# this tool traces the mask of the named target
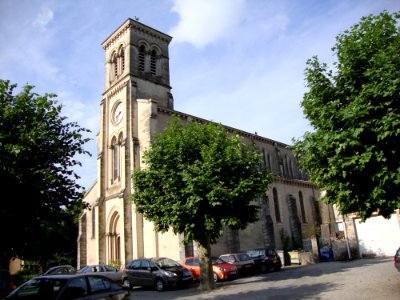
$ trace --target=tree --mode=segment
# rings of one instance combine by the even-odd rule
[[[133,178],[134,192],[132,197],[138,211],[147,219],[154,222],[156,231],[165,232],[171,228],[175,234],[184,234],[186,241],[196,241],[198,245],[198,250],[201,263],[201,289],[211,289],[215,286],[212,277],[211,252],[211,244],[216,242],[223,232],[224,226],[229,226],[236,229],[244,229],[248,223],[255,222],[258,217],[258,208],[252,201],[264,194],[271,180],[270,172],[263,168],[261,158],[252,145],[246,145],[240,137],[234,134],[230,135],[221,125],[209,124],[201,124],[190,120],[185,126],[176,117],[164,131],[156,136],[149,149],[144,154],[145,169],[135,171]]]
[[[361,18],[360,22],[337,36],[335,45],[332,49],[337,56],[336,69],[334,73],[325,63],[320,63],[317,57],[309,59],[305,73],[308,89],[301,104],[305,114],[316,131],[304,133],[303,140],[294,141],[294,151],[300,159],[300,164],[310,175],[310,179],[326,191],[326,200],[330,203],[336,204],[343,214],[357,212],[364,220],[376,212],[385,217],[389,217],[395,209],[400,208],[400,158],[399,153],[400,125],[400,37],[398,25],[400,14],[385,11],[376,16],[372,15]]]
[[[90,130],[81,128],[74,122],[66,123],[66,118],[60,115],[62,106],[57,104],[54,93],[41,96],[33,92],[33,86],[27,85],[17,94],[13,93],[17,85],[5,80],[0,80],[0,179],[3,189],[0,204],[0,245],[1,265],[8,267],[8,260],[14,257],[38,261],[44,264],[56,256],[67,256],[76,254],[77,223],[74,219],[84,206],[82,202],[82,187],[74,181],[80,177],[71,168],[82,164],[73,157],[78,154],[90,154],[82,148],[89,139],[82,136]]]

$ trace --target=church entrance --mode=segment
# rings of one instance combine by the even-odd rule
[[[110,219],[108,231],[107,236],[107,244],[108,254],[107,252],[108,259],[108,263],[112,265],[120,265],[121,261],[121,239],[119,231],[119,223],[120,217],[118,213],[119,212],[114,212],[111,217]]]

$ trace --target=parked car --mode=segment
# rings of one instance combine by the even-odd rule
[[[45,272],[42,274],[40,275],[53,275],[70,274],[74,274],[76,273],[76,269],[73,266],[69,265],[61,265],[59,266],[55,266],[50,268]]]
[[[0,299],[2,299],[7,295],[13,290],[15,289],[15,286],[12,280],[12,276],[10,274],[8,270],[4,269],[0,269]]]
[[[17,288],[4,299],[20,299],[67,300],[78,299],[91,300],[99,299],[122,300],[129,300],[129,292],[127,288],[101,275],[87,274],[71,274],[67,275],[50,275],[34,277]]]
[[[164,257],[158,258],[144,259],[137,259],[128,263],[124,271],[129,279],[130,287],[137,286],[153,287],[158,291],[162,291],[169,287],[187,286],[193,282],[192,273],[174,260]]]
[[[248,254],[243,252],[239,252],[241,253],[232,253],[222,254],[219,258],[228,263],[235,265],[238,271],[239,276],[240,275],[247,274],[251,273],[255,271],[255,264],[254,260],[250,258]]]
[[[280,257],[274,248],[257,248],[255,249],[251,249],[245,252],[249,255],[250,258],[254,260],[257,271],[258,269],[261,273],[265,273],[268,270],[272,270],[277,271],[281,270],[282,266],[282,263]]]
[[[104,276],[108,278],[124,285],[125,286],[130,287],[129,282],[127,278],[127,275],[123,272],[114,267],[107,265],[103,264],[99,264],[97,265],[90,265],[83,267],[79,270],[78,269],[77,273],[86,273],[90,274],[99,273]]]
[[[400,272],[400,247],[399,247],[395,254],[394,259],[394,265],[396,269]]]
[[[228,279],[229,278],[235,278],[238,274],[236,266],[228,263],[218,258],[212,258],[213,277],[215,282]],[[197,280],[200,276],[200,259],[197,257],[186,257],[182,262],[182,266],[186,268],[192,272],[193,279]]]

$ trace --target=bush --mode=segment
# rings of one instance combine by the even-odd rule
[[[26,281],[40,274],[41,273],[37,270],[26,268],[19,270],[18,272],[13,275],[13,281],[16,286],[18,286],[25,282]]]

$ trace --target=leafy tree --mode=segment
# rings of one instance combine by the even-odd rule
[[[84,206],[82,202],[82,187],[74,181],[80,177],[71,168],[82,164],[73,157],[78,154],[90,154],[82,148],[89,139],[82,136],[90,130],[81,128],[75,123],[66,123],[66,117],[60,116],[62,107],[54,99],[57,95],[51,94],[39,95],[33,92],[33,86],[27,85],[17,94],[13,94],[16,85],[4,80],[0,80],[0,179],[3,189],[0,204],[0,244],[1,266],[7,266],[10,258],[17,257],[28,260],[40,261],[44,265],[56,257],[76,256],[77,223],[75,219]]]
[[[255,222],[258,217],[258,207],[251,202],[263,194],[271,181],[270,173],[261,166],[261,158],[252,145],[246,145],[238,135],[231,135],[221,125],[207,124],[201,124],[191,120],[184,126],[176,117],[164,131],[156,136],[149,150],[145,152],[144,157],[145,169],[135,171],[133,176],[134,192],[132,196],[138,212],[142,213],[146,219],[154,222],[157,231],[164,232],[171,228],[177,234],[184,234],[186,241],[196,241],[201,262],[201,289],[211,289],[215,286],[212,277],[211,252],[211,245],[222,235],[224,226],[229,226],[236,229],[244,229],[248,223]]]
[[[309,91],[305,93],[302,105],[305,115],[316,131],[306,133],[301,140],[295,141],[294,150],[301,159],[300,164],[310,173],[310,179],[326,190],[326,201],[336,204],[342,213],[358,212],[364,220],[376,212],[385,217],[389,217],[400,205],[400,157],[399,152],[400,130],[400,37],[398,25],[400,14],[385,11],[376,16],[370,15],[362,18],[360,22],[337,36],[335,45],[332,49],[337,56],[335,73],[324,63],[320,63],[316,56],[308,61],[305,73]]]

